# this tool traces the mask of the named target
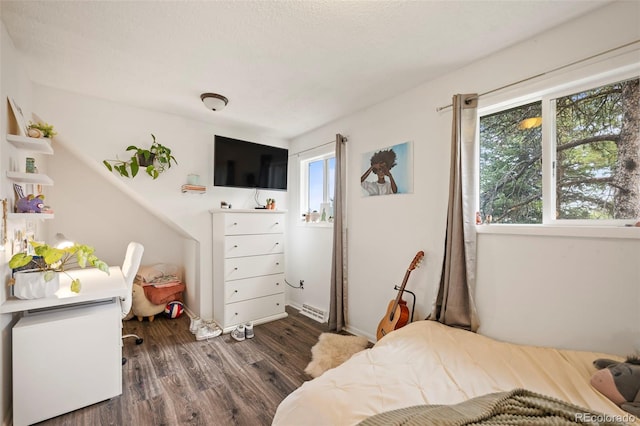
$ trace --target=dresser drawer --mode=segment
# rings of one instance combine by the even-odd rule
[[[224,264],[224,281],[234,280],[265,275],[270,275],[284,273],[284,254],[273,254],[257,256],[253,256],[225,259]]]
[[[225,303],[233,303],[245,300],[276,294],[283,293],[285,290],[284,274],[273,275],[236,280],[225,283]]]
[[[272,295],[248,300],[226,305],[225,310],[225,326],[227,326],[257,320],[274,315],[280,314],[285,311],[285,296],[283,292],[280,294]]]
[[[225,237],[224,248],[224,254],[225,258],[248,256],[266,254],[283,253],[284,249],[284,234],[263,234],[261,235],[235,235]]]
[[[231,213],[224,216],[224,235],[262,234],[269,233],[283,233],[285,228],[284,225],[284,219],[285,217],[283,213],[261,213],[249,214],[237,213],[235,214]]]

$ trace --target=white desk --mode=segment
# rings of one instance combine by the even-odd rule
[[[127,288],[120,267],[114,266],[109,268],[109,275],[95,268],[91,268],[79,269],[67,271],[72,277],[80,279],[81,285],[81,289],[80,293],[75,293],[70,290],[71,279],[65,274],[60,274],[60,289],[55,293],[55,297],[25,300],[14,298],[10,298],[0,305],[0,313],[5,313],[22,312],[30,310],[46,308],[52,308],[67,305],[91,302],[104,299],[121,298],[126,296],[127,292]]]
[[[15,426],[31,424],[114,397],[122,393],[122,351],[120,298],[126,296],[127,288],[120,267],[111,267],[109,275],[94,268],[72,270],[70,274],[81,281],[81,293],[72,293],[69,288],[71,279],[62,273],[60,280],[60,288],[55,297],[29,300],[9,299],[0,306],[0,313],[25,312],[23,316],[12,329],[13,379],[13,418]]]

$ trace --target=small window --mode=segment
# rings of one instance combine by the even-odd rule
[[[333,205],[335,185],[335,156],[332,149],[331,152],[326,154],[305,159],[300,161],[301,179],[301,220],[305,218],[307,214],[312,213],[310,221],[317,222],[325,221],[329,222],[333,215]]]

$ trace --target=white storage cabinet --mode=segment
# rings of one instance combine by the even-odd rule
[[[222,210],[212,210],[213,224],[213,307],[214,319],[227,333],[241,323],[251,322],[258,324],[286,317],[285,307],[284,254],[284,245],[285,213],[281,211],[259,210]]]
[[[35,423],[120,395],[122,391],[121,307],[118,301],[109,301],[104,303],[84,306],[71,306],[25,316],[18,321],[12,330],[13,344],[13,425],[22,426]]]

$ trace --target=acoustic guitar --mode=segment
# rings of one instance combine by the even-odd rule
[[[378,341],[387,334],[406,325],[409,320],[409,310],[406,303],[402,298],[403,293],[409,277],[412,271],[419,266],[424,256],[424,251],[419,251],[414,257],[406,272],[401,286],[395,299],[390,301],[388,307],[387,312],[378,325],[376,337]]]

